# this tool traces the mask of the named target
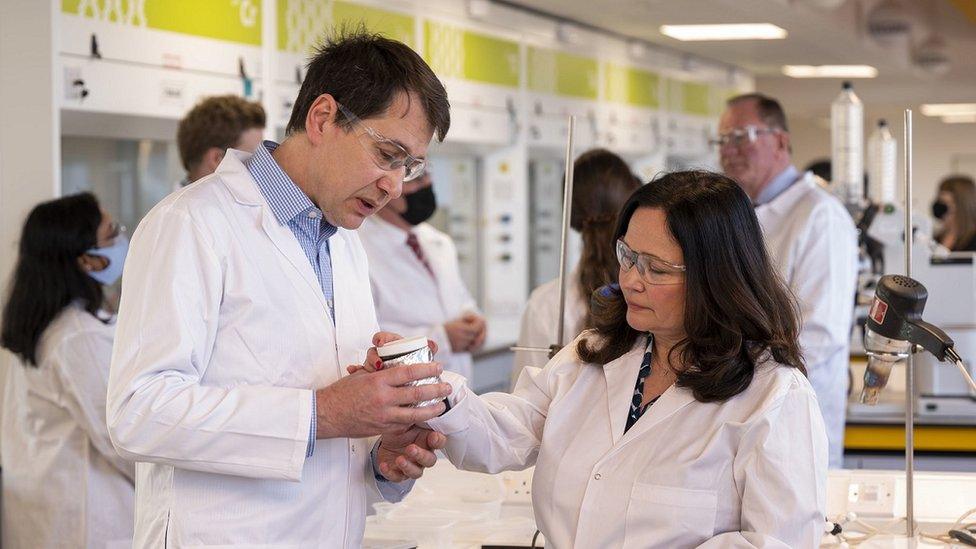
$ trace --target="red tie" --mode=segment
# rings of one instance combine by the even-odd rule
[[[424,254],[417,237],[413,232],[409,232],[407,238],[406,243],[411,249],[417,258],[431,275],[433,278],[434,274],[433,271]]]

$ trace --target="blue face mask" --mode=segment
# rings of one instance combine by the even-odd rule
[[[109,262],[105,268],[99,271],[88,271],[87,274],[94,279],[104,285],[112,285],[121,277],[123,268],[128,249],[128,241],[124,234],[120,234],[116,236],[112,245],[106,247],[89,249],[86,253],[90,255],[105,257]]]

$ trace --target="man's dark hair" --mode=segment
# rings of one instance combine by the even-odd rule
[[[731,98],[726,102],[729,107],[745,102],[755,102],[760,117],[767,126],[780,129],[785,132],[789,132],[787,120],[783,107],[777,100],[760,93],[746,93]]]
[[[341,28],[319,46],[307,66],[307,72],[294,105],[286,131],[288,135],[304,130],[309,109],[320,95],[328,94],[361,119],[370,118],[384,113],[400,93],[415,93],[419,98],[429,124],[434,130],[439,142],[444,140],[450,125],[449,104],[445,88],[428,65],[418,54],[403,43],[367,32],[363,26],[353,28]],[[351,122],[344,117],[337,117],[337,123],[345,129]]]
[[[261,105],[233,95],[207,97],[193,107],[180,122],[177,131],[177,141],[182,164],[187,171],[195,169],[209,149],[216,147],[224,150],[236,146],[245,131],[253,128],[264,129],[266,124],[266,113]]]

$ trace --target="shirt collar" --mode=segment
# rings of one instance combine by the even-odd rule
[[[792,165],[789,166],[772,179],[772,180],[760,194],[754,202],[755,207],[766,204],[772,201],[799,179],[800,175],[797,169]]]
[[[268,203],[279,224],[286,225],[298,216],[307,216],[309,212],[317,212],[322,224],[322,228],[329,232],[334,233],[337,229],[326,221],[320,210],[315,205],[284,171],[271,155],[280,144],[266,139],[251,157],[244,161],[245,166],[255,181]]]

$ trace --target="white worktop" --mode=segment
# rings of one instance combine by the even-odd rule
[[[446,549],[477,548],[484,544],[512,545],[529,547],[535,527],[531,509],[531,470],[490,475],[459,471],[442,458],[435,467],[427,471],[404,502],[396,505],[379,504],[378,515],[367,519],[366,548],[402,549],[416,545],[421,549]],[[905,474],[900,471],[838,470],[829,472],[827,514],[834,521],[852,512],[869,525],[877,527],[892,523],[894,517],[905,517]],[[965,512],[976,505],[976,473],[948,473],[918,472],[915,478],[915,514],[921,532],[935,534],[943,532]],[[950,546],[919,538],[909,539],[899,534],[879,534],[857,546],[869,549],[892,549],[914,547],[966,547],[960,544]],[[840,547],[839,540],[825,535],[823,547]],[[891,529],[903,534],[904,521]],[[858,530],[857,525],[848,525],[847,530]]]

